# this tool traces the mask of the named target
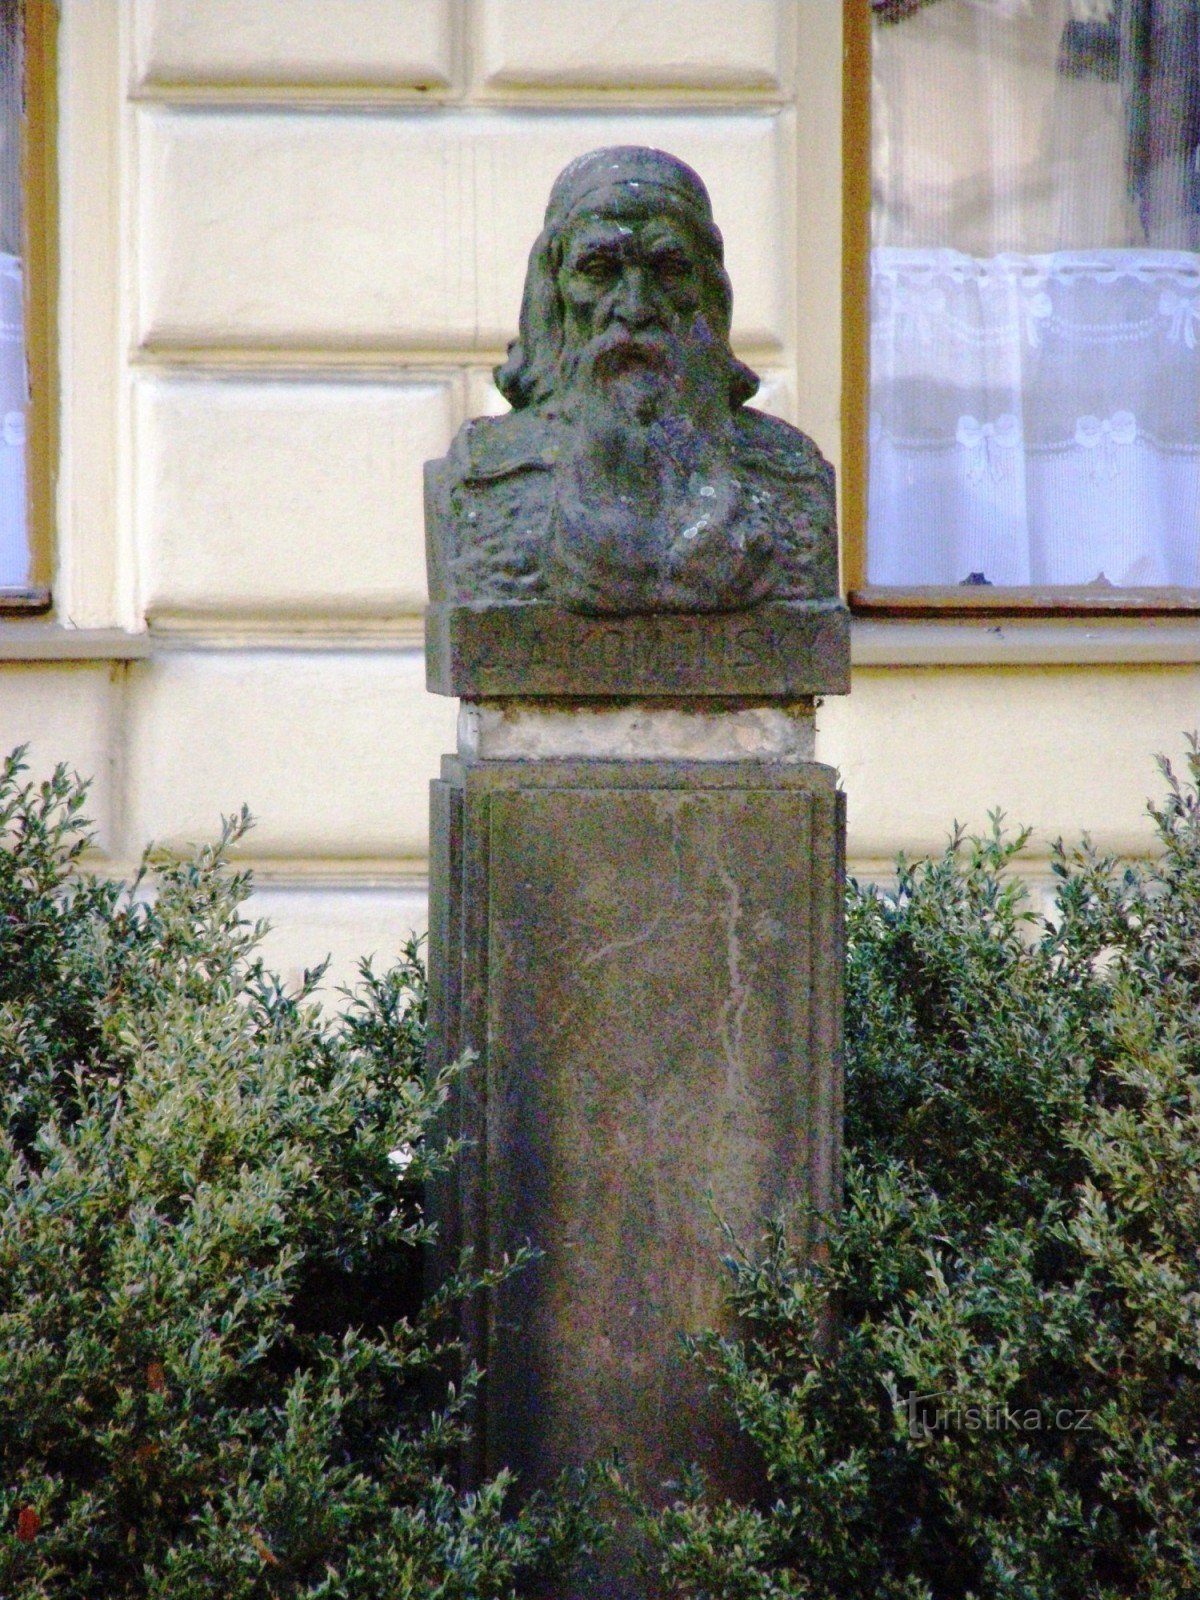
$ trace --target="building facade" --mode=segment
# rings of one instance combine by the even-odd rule
[[[859,511],[859,417],[866,315],[858,286],[866,152],[842,70],[864,71],[865,0],[327,0],[61,0],[57,28],[54,203],[58,264],[52,325],[57,387],[52,516],[30,531],[50,578],[51,610],[0,617],[0,743],[29,742],[38,773],[63,760],[91,779],[97,870],[128,872],[149,840],[183,849],[245,800],[258,821],[242,852],[258,883],[254,909],[274,923],[266,953],[290,977],[332,952],[332,978],[346,979],[362,953],[386,959],[424,918],[428,782],[455,739],[455,704],[424,692],[422,470],[466,417],[503,405],[489,377],[514,332],[526,259],[553,177],[570,157],[605,143],[651,143],[683,156],[709,184],[734,287],[734,347],[765,380],[757,403],[807,430],[839,469],[847,528]],[[1040,881],[1058,834],[1133,856],[1148,848],[1154,752],[1178,755],[1200,716],[1200,620],[1186,613],[963,615],[900,611],[854,618],[854,692],[818,709],[818,757],[838,767],[848,796],[850,871],[886,877],[895,854],[937,851],[954,819],[981,828],[993,806],[1036,829],[1027,871]]]

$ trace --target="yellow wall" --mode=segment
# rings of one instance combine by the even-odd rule
[[[824,0],[62,0],[60,101],[62,441],[54,625],[0,628],[0,655],[89,648],[97,659],[0,662],[0,746],[31,738],[39,767],[64,758],[94,777],[101,864],[122,871],[150,839],[175,843],[211,834],[219,814],[247,801],[261,820],[246,852],[260,879],[259,910],[277,922],[270,954],[291,974],[332,950],[340,977],[360,952],[391,953],[424,911],[427,782],[454,737],[454,705],[423,693],[420,641],[423,571],[419,471],[465,417],[498,403],[489,375],[515,325],[525,260],[554,174],[575,153],[613,141],[659,143],[694,163],[708,182],[728,247],[737,349],[767,380],[762,403],[806,428],[837,461],[841,362],[841,7]],[[1141,849],[1154,749],[1179,749],[1181,729],[1199,722],[1200,650],[1192,628],[872,624],[857,628],[855,694],[820,711],[818,755],[841,766],[849,796],[851,866],[878,873],[895,849],[936,849],[953,817],[979,825],[995,803],[1049,835],[1086,829],[1119,851]]]

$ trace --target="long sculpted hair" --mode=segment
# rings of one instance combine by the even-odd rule
[[[717,338],[728,353],[730,410],[741,407],[759,388],[759,377],[733,356],[729,343],[733,291],[723,261],[723,239],[712,217],[711,202],[703,182],[691,168],[666,152],[639,146],[619,146],[592,151],[569,164],[554,182],[542,230],[530,252],[520,313],[518,338],[509,345],[506,361],[495,370],[496,385],[515,410],[550,408],[560,386],[565,324],[564,308],[558,284],[567,232],[590,198],[615,189],[634,199],[652,201],[680,216],[696,243],[704,280],[703,304]]]

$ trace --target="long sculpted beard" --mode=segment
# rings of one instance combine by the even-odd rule
[[[678,341],[666,332],[650,331],[632,335],[619,327],[607,330],[579,350],[566,350],[560,364],[560,390],[563,413],[577,422],[600,405],[634,425],[647,426],[671,409],[680,409],[681,352]]]
[[[658,328],[631,334],[622,328],[608,328],[579,351],[566,353],[560,368],[559,415],[568,436],[556,478],[547,579],[551,597],[569,609],[602,613],[739,609],[767,593],[772,544],[761,517],[738,483],[730,402],[730,352],[699,317],[686,338]]]

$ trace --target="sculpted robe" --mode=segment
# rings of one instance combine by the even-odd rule
[[[682,440],[675,456],[676,497],[655,526],[635,516],[610,484],[592,483],[575,434],[563,421],[528,410],[469,422],[459,431],[447,456],[425,467],[430,600],[483,603],[545,602],[591,613],[738,610],[769,600],[826,600],[838,596],[833,471],[810,438],[783,422],[743,405],[732,412],[732,431],[719,462],[703,460],[703,440]],[[647,459],[663,454],[660,441],[646,450]],[[688,449],[696,455],[694,470],[688,470]]]

